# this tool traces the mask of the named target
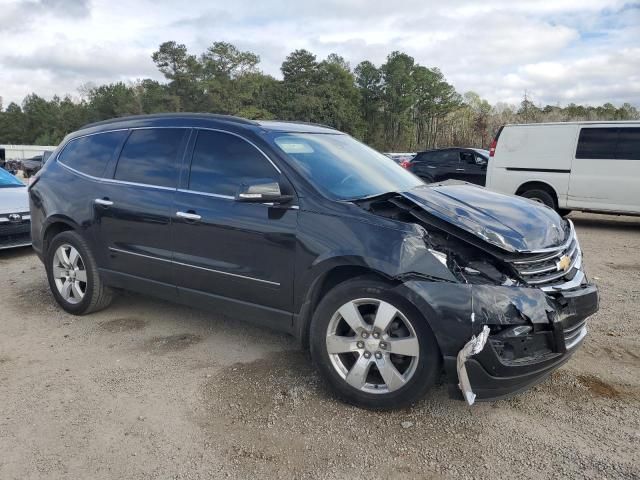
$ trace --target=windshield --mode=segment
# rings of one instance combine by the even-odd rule
[[[23,187],[25,186],[21,181],[1,167],[0,168],[0,188]]]
[[[271,137],[274,145],[290,157],[295,167],[312,183],[330,198],[338,200],[352,200],[379,195],[384,193],[406,191],[423,184],[418,178],[398,165],[392,160],[347,135],[336,134],[274,133]]]

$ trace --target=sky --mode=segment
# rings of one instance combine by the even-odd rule
[[[397,50],[410,54],[420,65],[439,68],[460,93],[473,90],[491,102],[519,103],[525,94],[538,105],[629,103],[640,107],[640,1],[608,0],[478,0],[474,1],[432,0],[259,0],[0,0],[0,94],[4,108],[12,101],[20,103],[25,95],[34,92],[49,99],[54,94],[79,97],[81,85],[151,78],[163,80],[150,57],[160,43],[171,39],[186,45],[191,53],[200,54],[214,41],[227,41],[261,56],[260,70],[281,79],[280,66],[287,53],[303,47],[316,54],[319,60],[334,52],[346,58],[352,68],[365,58],[380,66],[390,52]]]

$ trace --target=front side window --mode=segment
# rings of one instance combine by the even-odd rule
[[[390,192],[400,192],[409,190],[423,184],[420,179],[380,153],[344,134],[314,134],[273,132],[269,138],[274,146],[286,154],[291,160],[292,165],[325,195],[336,200],[352,200],[379,195]]]
[[[62,164],[81,172],[96,177],[101,177],[108,163],[113,157],[127,134],[127,131],[122,130],[95,134],[74,139],[70,141],[59,155],[58,159]]]
[[[278,182],[279,174],[274,167],[261,152],[245,140],[234,135],[223,132],[200,130],[197,137],[190,171],[189,186],[190,190],[221,195],[234,196],[242,185],[259,183]]]
[[[463,163],[472,164],[476,163],[475,162],[475,156],[473,153],[469,152],[460,152],[460,157]]]
[[[582,128],[579,136],[576,154],[576,159],[611,159],[615,158],[615,153],[618,140],[618,128]]]
[[[124,146],[115,171],[114,179],[124,181],[173,188],[177,187],[178,169],[178,156],[182,150],[185,137],[188,130],[175,128],[152,128],[132,131]]]

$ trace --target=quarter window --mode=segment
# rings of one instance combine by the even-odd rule
[[[114,178],[118,180],[173,188],[177,187],[178,167],[178,156],[181,151],[187,129],[159,128],[157,129],[141,129],[132,131],[124,146],[117,165]]]
[[[619,128],[618,143],[616,153],[616,158],[620,159],[635,160],[640,160],[640,128]]]
[[[246,141],[234,135],[222,132],[201,130],[198,134],[194,151],[190,174],[189,185],[190,190],[223,195],[234,196],[241,185],[260,182],[278,181],[279,175],[271,163],[256,148]]]
[[[127,134],[127,131],[113,131],[86,136],[71,140],[65,147],[58,158],[59,161],[65,165],[88,175],[101,178],[108,163],[113,157]]]

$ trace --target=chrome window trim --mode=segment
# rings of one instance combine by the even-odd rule
[[[112,247],[108,247],[110,251],[132,255],[173,264],[202,270],[229,276],[245,279],[276,286],[280,286],[280,283],[233,273],[221,271],[209,268],[199,266],[162,258],[129,251]]]
[[[234,200],[236,199],[232,196],[225,195],[212,193],[186,189],[177,189],[177,191],[183,193],[194,194],[212,197],[216,198],[220,198],[230,200]]]
[[[158,185],[138,183],[112,179],[107,178],[97,177],[81,172],[59,161],[58,162],[61,166],[67,169],[76,174],[87,178],[100,183],[116,184],[120,184],[133,186],[137,186],[175,192],[177,188],[161,186]]]

